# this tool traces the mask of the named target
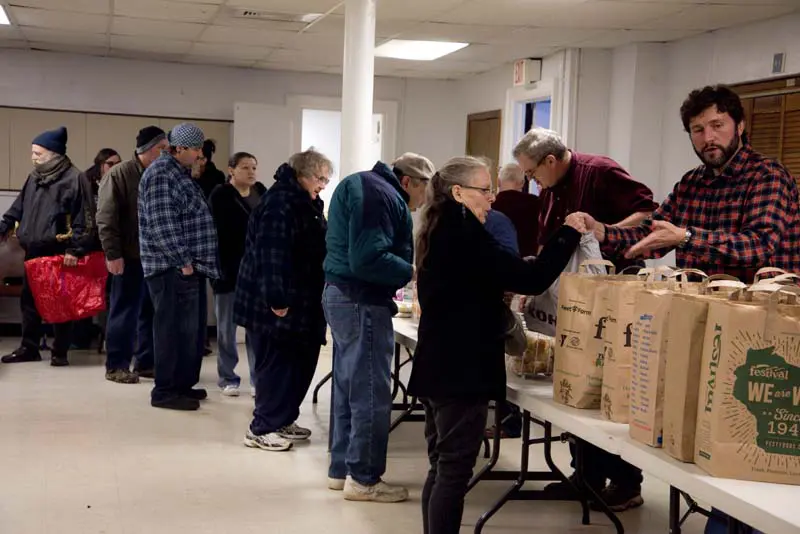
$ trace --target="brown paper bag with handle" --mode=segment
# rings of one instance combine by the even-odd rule
[[[711,301],[728,298],[733,291],[744,288],[745,284],[728,275],[713,275],[698,295],[677,294],[673,296],[667,330],[671,333],[666,353],[663,419],[663,448],[672,457],[685,462],[693,462],[698,399],[700,387],[701,366],[708,310]]]
[[[555,353],[554,364],[554,400],[564,405],[586,409],[595,409],[600,407],[603,371],[603,336],[606,325],[606,300],[608,296],[608,276],[586,275],[584,265],[606,265],[613,277],[615,269],[612,263],[604,260],[591,260],[583,263],[578,273],[565,273],[560,276],[559,287]]]
[[[715,476],[773,483],[800,484],[800,306],[796,305],[798,289],[783,287],[777,290],[756,283],[746,291],[735,294],[727,301],[712,302],[709,308],[702,365],[701,391],[698,407],[695,461],[702,469]],[[753,294],[771,292],[768,300],[753,298]]]
[[[604,419],[620,423],[628,423],[632,357],[632,343],[635,299],[638,292],[644,289],[667,288],[668,282],[656,279],[672,276],[675,271],[669,267],[661,267],[656,269],[642,269],[637,273],[641,280],[612,280],[608,281],[607,318],[604,341],[604,361],[601,403],[601,413]]]

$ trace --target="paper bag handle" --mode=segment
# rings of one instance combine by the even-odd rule
[[[755,275],[754,279],[754,283],[757,283],[762,280],[762,275],[770,273],[787,274],[787,271],[779,268],[773,267],[765,267],[758,270]]]
[[[680,282],[689,275],[692,274],[699,276],[705,281],[710,277],[703,271],[698,269],[686,268],[688,269],[678,269],[674,271],[668,275],[669,278],[673,278]]]
[[[611,262],[607,260],[597,259],[589,259],[582,262],[579,267],[579,272],[588,272],[587,267],[592,265],[597,266],[604,266],[608,268],[609,274],[614,275],[616,274],[616,269],[615,265]]]
[[[795,284],[800,283],[800,275],[792,273],[785,273],[772,278],[768,278],[760,280],[755,284],[781,284],[779,285],[788,284]]]

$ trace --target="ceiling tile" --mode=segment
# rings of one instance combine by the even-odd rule
[[[597,0],[576,5],[567,10],[563,9],[554,10],[542,16],[536,25],[547,27],[580,28],[622,29],[635,27],[644,22],[677,13],[686,8],[685,4],[626,2],[611,0]]]
[[[98,46],[102,47],[107,46],[107,36],[104,34],[96,34],[80,32],[66,32],[54,30],[26,27],[21,29],[24,36],[31,42],[45,42],[55,44],[64,44],[86,46]]]
[[[28,43],[23,40],[13,40],[0,38],[0,49],[28,49],[29,47]]]
[[[204,29],[204,25],[192,23],[160,21],[114,16],[111,29],[113,34],[120,35],[130,35],[144,37],[164,38],[178,40],[195,40]]]
[[[574,44],[584,48],[613,48],[633,43],[651,42],[668,42],[693,36],[701,32],[694,30],[611,30]]]
[[[30,42],[30,48],[33,50],[44,50],[48,51],[82,55],[105,56],[107,53],[107,47],[99,47],[76,45],[35,42]]]
[[[230,0],[229,5],[235,8],[248,8],[253,10],[273,13],[296,14],[310,14],[315,13],[320,14],[324,13],[340,4],[345,3],[341,0]],[[338,11],[343,12],[345,7],[342,5]],[[383,0],[380,3],[382,6]]]
[[[256,47],[241,45],[199,43],[195,43],[190,52],[193,55],[211,57],[226,57],[234,59],[255,61],[265,59],[273,50],[266,47]]]
[[[217,13],[219,6],[211,4],[193,4],[183,3],[167,0],[114,0],[114,15],[146,19],[164,20],[188,22],[207,23],[211,21]]]
[[[179,3],[203,4],[221,5],[225,3],[229,0],[170,0]]]
[[[298,72],[313,72],[317,73],[321,72],[334,73],[341,73],[341,67],[335,66],[327,66],[320,64],[290,63],[266,61],[264,62],[258,62],[255,66],[255,68],[268,70],[286,70]]]
[[[25,39],[19,28],[15,26],[5,25],[0,25],[0,40],[16,40]]]
[[[453,10],[462,4],[465,4],[465,0],[381,0],[377,5],[376,15],[379,20],[392,20],[425,21],[431,20],[435,17]]]
[[[149,61],[175,63],[181,62],[185,56],[178,54],[161,53],[153,52],[138,51],[122,49],[111,49],[108,55],[113,57],[137,60],[142,61]]]
[[[212,25],[207,27],[202,36],[202,41],[210,43],[240,44],[254,46],[269,46],[273,47],[289,45],[297,36],[297,32],[279,31],[263,31],[254,29]]]
[[[111,47],[116,49],[173,54],[187,54],[190,50],[192,46],[192,42],[188,41],[153,39],[131,36],[124,36],[112,35],[110,42]]]
[[[182,61],[193,64],[213,65],[217,66],[238,67],[246,68],[253,67],[256,61],[237,58],[216,57],[196,55],[188,55],[183,58]]]
[[[524,46],[570,47],[591,38],[603,35],[608,30],[552,27],[532,27],[519,29],[513,32],[512,37],[514,43]]]
[[[328,66],[339,66],[343,64],[343,51],[339,49],[312,50],[312,49],[303,50],[291,49],[275,49],[265,60],[271,63],[285,63],[310,64]]]
[[[560,12],[575,13],[575,9],[591,0],[473,0],[432,18],[431,21],[463,24],[516,26],[541,25],[541,18],[553,12]]]
[[[104,15],[63,12],[40,9],[17,7],[11,6],[10,11],[18,25],[31,26],[71,31],[83,31],[93,33],[105,33],[108,23],[108,16]]]
[[[765,5],[753,6],[698,5],[694,6],[685,6],[681,12],[650,21],[639,25],[637,29],[686,29],[708,31],[772,18],[798,10],[797,6],[774,6]]]
[[[67,11],[94,14],[109,14],[109,0],[12,0],[7,3],[13,6],[18,6],[36,8],[58,11]]]
[[[476,45],[465,48],[445,57],[448,59],[463,61],[493,62],[497,65],[508,62],[514,61],[521,58],[538,57],[544,57],[555,51],[555,48],[539,45],[513,44],[515,45]]]
[[[485,44],[506,43],[513,42],[513,32],[519,28],[512,26],[492,26],[451,24],[432,22],[419,24],[413,28],[400,34],[398,38],[416,40],[442,40]]]

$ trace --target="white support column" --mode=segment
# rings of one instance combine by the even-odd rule
[[[341,153],[339,175],[343,177],[359,171],[371,168],[375,162],[370,160],[369,148],[372,125],[374,82],[374,54],[376,15],[376,0],[346,0],[342,102],[341,143]]]

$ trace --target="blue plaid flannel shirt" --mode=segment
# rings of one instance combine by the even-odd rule
[[[174,268],[178,269],[191,264],[196,271],[212,279],[219,278],[216,228],[208,205],[198,184],[192,179],[190,170],[184,167],[170,154],[164,152],[143,174],[139,187],[139,198],[138,205],[141,261],[145,277],[150,277]]]

